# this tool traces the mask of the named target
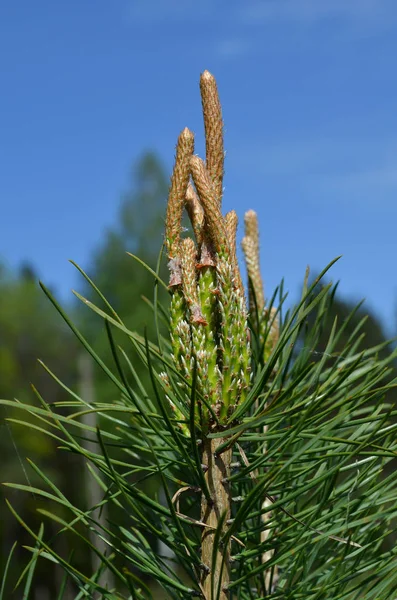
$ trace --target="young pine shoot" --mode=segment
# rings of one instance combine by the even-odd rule
[[[94,283],[80,270],[98,296],[100,307],[76,295],[105,321],[114,361],[106,365],[45,287],[44,291],[91,356],[114,384],[115,397],[106,402],[90,402],[60,382],[70,401],[58,406],[37,394],[37,406],[3,400],[2,404],[24,411],[30,418],[17,423],[35,428],[56,440],[63,450],[80,454],[87,465],[87,475],[102,491],[102,502],[94,506],[75,506],[36,464],[30,465],[43,482],[43,488],[7,483],[9,487],[40,496],[44,526],[35,533],[10,504],[10,510],[32,536],[31,558],[21,580],[31,579],[38,559],[63,569],[67,580],[75,586],[76,598],[131,599],[161,598],[218,600],[301,599],[377,600],[397,597],[397,550],[394,542],[397,511],[397,487],[391,464],[397,455],[396,412],[393,403],[395,354],[380,347],[362,349],[361,323],[348,336],[350,320],[329,322],[336,286],[321,282],[332,263],[310,284],[307,272],[298,304],[286,311],[283,286],[267,299],[262,283],[257,215],[250,209],[245,216],[245,234],[242,243],[249,283],[246,293],[237,258],[237,214],[222,212],[224,153],[222,112],[215,78],[206,70],[200,80],[205,136],[205,161],[194,154],[194,134],[185,127],[178,139],[166,213],[165,250],[168,258],[169,280],[166,284],[148,267],[156,283],[153,307],[158,339],[152,341],[128,329]],[[99,558],[100,570],[83,572],[73,557],[61,555],[46,533],[45,520],[54,522],[61,532],[74,532],[78,541]],[[101,424],[96,428],[85,424],[82,414],[96,412]],[[96,517],[98,506],[107,507],[110,516],[106,523]],[[159,290],[166,288],[170,303],[162,307]],[[116,345],[114,331],[125,335],[126,346]],[[105,542],[106,553],[93,544],[93,535]],[[319,339],[328,336],[325,352],[318,352]],[[192,227],[186,232],[181,223],[186,212]],[[158,324],[166,317],[168,333]],[[143,377],[137,356],[150,378]]]

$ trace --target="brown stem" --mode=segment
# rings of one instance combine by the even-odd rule
[[[231,516],[231,492],[228,480],[230,476],[230,466],[232,458],[232,449],[225,450],[218,457],[216,453],[217,449],[225,440],[221,438],[216,439],[205,439],[203,443],[203,451],[202,460],[205,470],[205,475],[212,502],[208,502],[204,495],[202,496],[201,509],[201,521],[207,524],[209,528],[204,528],[202,536],[202,562],[204,566],[202,573],[202,584],[206,600],[215,600],[217,596],[217,590],[220,589],[219,600],[227,600],[229,596],[227,589],[230,578],[230,541],[226,547],[222,546],[217,549],[212,577],[211,574],[214,536],[222,515],[225,515],[223,529],[227,530],[227,523]]]

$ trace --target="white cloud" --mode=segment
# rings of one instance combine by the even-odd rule
[[[397,194],[397,140],[374,139],[366,140],[353,140],[349,138],[320,138],[314,139],[307,138],[301,140],[295,139],[279,141],[273,144],[262,144],[247,141],[239,144],[238,163],[242,171],[249,172],[255,178],[283,178],[310,192],[327,195],[331,194],[335,201],[355,203],[365,199],[365,203],[369,206],[390,204],[391,198],[397,210],[394,199]],[[232,169],[235,158],[230,151],[228,155]]]
[[[235,37],[237,38],[230,38],[222,40],[218,42],[215,49],[217,54],[220,58],[227,59],[233,59],[239,57],[244,56],[254,50],[253,44],[241,38]]]
[[[386,161],[385,163],[342,174],[336,173],[319,177],[317,184],[331,192],[336,192],[353,200],[358,197],[364,197],[372,196],[374,204],[382,204],[382,199],[387,201],[386,194],[393,191],[393,198],[397,191],[397,161],[392,162]]]
[[[393,0],[247,0],[240,10],[240,18],[246,22],[257,23],[272,21],[291,21],[296,23],[309,24],[328,19],[341,19],[360,24],[384,24],[397,21],[397,3]]]
[[[213,15],[212,5],[210,0],[202,0],[198,2],[195,0],[128,0],[127,7],[127,14],[129,19],[138,22],[144,21],[157,22],[164,19],[168,21],[179,21],[202,20]]]
[[[360,146],[357,142],[357,148],[350,142],[347,147],[345,141],[324,137],[312,138],[308,137],[302,139],[294,138],[268,142],[264,144],[253,140],[239,144],[239,151],[244,162],[251,165],[258,173],[279,175],[286,174],[295,175],[327,172],[331,169],[336,168],[335,162],[345,162],[350,156],[354,156]]]

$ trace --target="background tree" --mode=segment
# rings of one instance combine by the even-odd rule
[[[77,392],[82,390],[81,354],[77,349],[76,339],[51,305],[38,284],[38,277],[33,266],[27,262],[22,265],[17,273],[12,273],[0,264],[0,398],[16,398],[22,402],[33,402],[32,382],[46,402],[54,404],[66,400],[62,390],[39,363],[39,358],[69,387]],[[153,330],[151,311],[145,303],[140,301],[142,295],[153,299],[153,280],[146,270],[125,252],[137,254],[155,268],[158,256],[163,240],[163,223],[168,184],[163,167],[154,153],[146,152],[132,169],[130,190],[123,196],[116,226],[108,230],[104,241],[94,254],[90,274],[131,328],[143,330],[145,322]],[[19,411],[1,406],[1,423],[0,450],[2,458],[1,481],[17,481],[23,484],[37,482],[36,475],[24,459],[28,455],[63,490],[80,495],[83,489],[93,485],[93,479],[84,475],[81,458],[55,451],[55,445],[50,438],[12,423],[6,425],[6,419],[20,417]],[[83,332],[111,366],[113,362],[102,320],[71,300],[65,311],[73,314],[81,322]],[[25,532],[11,516],[4,503],[5,488],[0,487],[1,510],[4,517],[0,522],[1,557],[0,568],[1,573],[13,542],[16,538],[23,543]],[[36,510],[39,505],[36,498],[12,492],[12,501],[24,520],[33,526],[37,523]],[[42,600],[53,597],[59,584],[56,576],[38,575],[33,591]],[[93,380],[95,398],[104,398],[115,393],[100,369],[95,369]],[[19,572],[26,557],[19,544],[14,571]],[[77,555],[81,554],[81,565],[87,562],[87,555],[74,540]],[[92,299],[95,295],[91,287],[83,284],[83,294]],[[63,541],[62,551],[67,554],[67,536]]]
[[[0,398],[14,397],[22,402],[33,403],[35,396],[31,387],[31,382],[49,402],[56,403],[65,399],[63,391],[39,363],[38,358],[42,361],[70,386],[76,381],[76,346],[74,338],[46,299],[37,282],[37,275],[32,266],[26,262],[15,275],[4,268],[0,269]],[[26,461],[26,456],[45,469],[51,478],[63,489],[70,488],[74,497],[72,483],[76,478],[80,462],[76,457],[63,455],[55,451],[55,445],[49,437],[41,435],[34,429],[21,428],[16,423],[10,423],[5,420],[20,417],[19,411],[1,406],[1,422],[0,451],[1,457],[1,482],[13,479],[25,484],[38,482],[35,473]],[[18,538],[22,543],[26,537],[25,532],[9,514],[4,503],[5,490],[1,486],[0,495],[2,517],[0,521],[1,557],[3,567],[13,541]],[[34,524],[37,520],[36,510],[40,503],[34,495],[25,496],[13,493],[13,499],[24,519]],[[46,589],[54,591],[58,584],[56,577],[41,576],[38,572],[37,587],[41,586],[44,578]],[[66,537],[62,544],[65,551]]]
[[[334,353],[343,347],[358,325],[362,320],[360,349],[364,350],[365,348],[372,347],[385,343],[389,339],[385,333],[384,328],[380,320],[376,314],[368,309],[365,303],[361,302],[359,303],[350,301],[344,298],[339,291],[339,286],[336,285],[332,306],[323,325],[323,330],[318,342],[318,353],[324,352],[329,336],[330,329],[335,318],[337,318],[340,324],[345,324],[344,332],[340,339]],[[382,358],[392,351],[391,345],[386,344],[380,351]],[[317,312],[308,317],[307,324],[310,329],[316,317]],[[324,285],[318,287],[319,292]]]
[[[164,213],[168,189],[168,183],[163,166],[157,156],[151,152],[146,152],[132,169],[130,190],[123,196],[116,226],[107,230],[104,242],[95,253],[91,266],[88,271],[90,277],[125,323],[128,328],[143,333],[146,326],[149,335],[153,334],[153,322],[151,310],[147,304],[141,301],[142,296],[153,301],[153,278],[148,271],[126,253],[134,254],[155,269],[160,250],[163,243]],[[77,309],[82,330],[109,367],[114,364],[105,330],[101,319],[79,303]],[[96,367],[94,373],[96,394],[101,398],[109,398],[109,394],[114,394],[114,390],[101,370]],[[98,296],[89,283],[84,283],[81,294],[89,300],[98,302]],[[163,260],[160,274],[164,274],[164,262]],[[116,333],[116,343],[119,338]]]

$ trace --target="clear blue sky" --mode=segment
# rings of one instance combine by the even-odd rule
[[[203,69],[209,69],[217,78],[224,109],[227,156],[224,211],[235,207],[241,219],[250,206],[259,213],[262,236],[262,264],[269,294],[282,277],[295,297],[307,263],[317,271],[338,254],[344,257],[333,270],[333,279],[341,279],[341,291],[352,299],[366,298],[390,332],[395,331],[397,236],[397,0],[125,0],[67,0],[15,0],[0,3],[0,183],[1,213],[0,258],[12,267],[29,258],[45,282],[56,287],[65,299],[78,280],[67,260],[71,257],[86,268],[105,228],[115,222],[120,196],[127,186],[130,167],[144,149],[156,149],[170,171],[177,134],[187,125],[198,134],[197,152],[204,153],[198,80]]]

